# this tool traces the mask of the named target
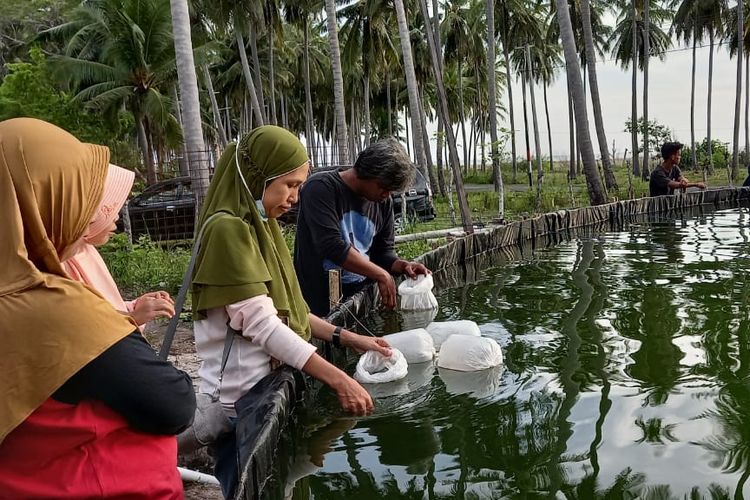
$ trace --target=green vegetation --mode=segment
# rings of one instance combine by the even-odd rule
[[[99,248],[100,252],[123,296],[127,299],[131,299],[149,291],[164,290],[175,296],[178,292],[190,259],[190,249],[178,246],[159,246],[144,236],[130,248],[125,234],[117,234],[107,244]]]

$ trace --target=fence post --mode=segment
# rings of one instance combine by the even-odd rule
[[[328,271],[329,295],[329,306],[331,310],[335,308],[339,303],[342,297],[341,284],[341,274],[340,270],[334,269]]]

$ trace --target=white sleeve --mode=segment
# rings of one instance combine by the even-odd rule
[[[267,295],[262,295],[229,305],[225,307],[230,320],[229,324],[233,329],[241,331],[243,336],[260,347],[271,356],[297,369],[302,369],[317,348],[303,339],[281,321],[271,299]]]

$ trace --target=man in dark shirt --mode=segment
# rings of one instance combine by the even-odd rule
[[[312,312],[320,317],[329,313],[328,270],[341,269],[342,294],[347,298],[362,289],[369,279],[377,283],[383,305],[388,309],[396,306],[396,289],[392,274],[404,274],[410,277],[430,273],[425,266],[397,258],[394,247],[394,218],[391,192],[403,191],[415,177],[415,168],[404,149],[397,140],[391,138],[373,144],[360,153],[353,167],[347,170],[319,173],[310,177],[301,190],[294,253],[294,264],[303,294]]]
[[[667,142],[661,146],[661,154],[664,162],[652,172],[650,176],[649,188],[651,197],[657,196],[672,195],[675,189],[685,189],[689,187],[697,187],[704,190],[706,185],[700,182],[696,183],[691,183],[683,176],[678,164],[680,164],[682,144],[678,142]]]

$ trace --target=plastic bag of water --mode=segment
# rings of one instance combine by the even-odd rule
[[[400,332],[383,336],[383,339],[387,341],[391,347],[400,351],[404,356],[408,364],[419,363],[430,361],[434,358],[436,352],[432,338],[428,332],[423,328],[419,328]]]
[[[443,344],[440,349],[437,362],[438,367],[461,371],[474,371],[487,369],[502,364],[503,358],[501,348],[494,340],[484,337],[461,335],[451,335]]]
[[[398,292],[401,297],[400,305],[402,310],[426,310],[436,308],[439,304],[432,291],[434,286],[432,275],[420,275],[415,279],[407,278],[399,285]]]
[[[454,320],[456,321],[434,322],[429,324],[426,328],[427,332],[432,336],[436,350],[440,350],[443,343],[452,335],[467,335],[479,337],[481,334],[479,327],[475,322],[468,320]]]
[[[406,360],[401,352],[396,349],[391,349],[391,356],[387,357],[377,351],[368,351],[363,354],[358,361],[354,376],[356,380],[362,383],[385,383],[404,378],[407,374],[408,369]]]

